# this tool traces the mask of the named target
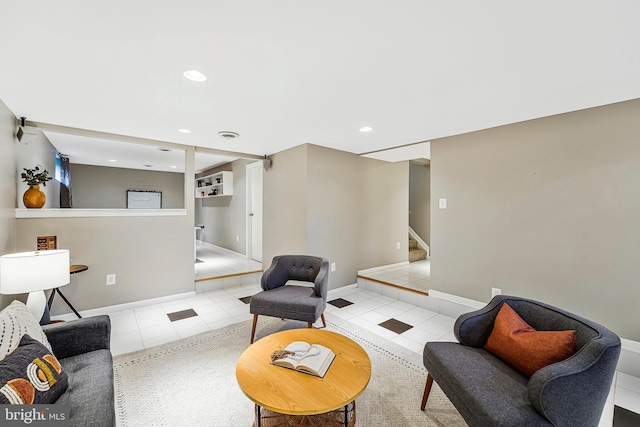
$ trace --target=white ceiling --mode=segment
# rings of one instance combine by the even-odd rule
[[[25,0],[10,5],[5,2],[0,18],[0,50],[4,55],[0,71],[0,98],[17,117],[45,123],[259,155],[272,154],[300,144],[310,143],[360,154],[516,122],[640,97],[640,1],[632,0],[601,1],[445,0],[256,1],[185,0],[172,2],[117,0],[97,2]],[[203,83],[188,82],[181,73],[196,68],[210,77]],[[231,142],[217,136],[219,131],[236,131],[241,137]],[[192,134],[177,133],[178,128],[191,128]],[[364,134],[357,130],[365,125],[374,129]]]
[[[56,132],[44,131],[45,135],[58,151],[59,153],[69,157],[72,163],[110,167],[184,173],[185,167],[185,150],[173,149],[168,152],[166,147],[123,142],[97,138],[80,136]],[[220,164],[224,164],[237,159],[237,157],[227,157],[198,152],[195,159],[195,169],[197,173]]]

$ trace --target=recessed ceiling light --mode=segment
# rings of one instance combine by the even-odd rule
[[[118,161],[114,159],[110,159],[109,162],[113,162],[114,163]]]
[[[175,165],[171,165],[170,168],[177,168],[177,166]]]
[[[235,139],[239,137],[239,134],[235,132],[229,131],[222,131],[218,132],[218,135],[223,138],[229,140]]]
[[[207,76],[201,72],[197,70],[188,70],[183,73],[184,77],[195,82],[203,82],[207,80]]]
[[[179,131],[178,132],[185,134],[190,134],[192,131],[188,129],[182,128],[177,130]]]
[[[373,128],[368,126],[364,126],[359,129],[359,131],[364,133],[369,132],[373,130]]]

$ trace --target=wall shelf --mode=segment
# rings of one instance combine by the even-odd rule
[[[25,209],[19,208],[15,210],[15,218],[70,218],[93,217],[152,217],[187,216],[187,209],[97,209],[75,208],[65,208]]]
[[[221,197],[233,195],[233,173],[229,171],[220,172],[198,178],[195,181],[195,198]]]

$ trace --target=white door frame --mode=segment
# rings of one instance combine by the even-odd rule
[[[252,248],[253,244],[252,215],[253,215],[252,198],[253,194],[252,193],[253,189],[251,175],[251,170],[254,169],[264,168],[263,162],[260,160],[246,165],[246,237],[246,255],[247,259],[253,259],[253,252]],[[263,187],[258,190],[262,192]],[[262,260],[262,256],[260,256],[260,263]]]

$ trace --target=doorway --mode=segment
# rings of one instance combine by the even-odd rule
[[[247,249],[247,258],[262,262],[262,236],[263,214],[263,176],[264,168],[262,160],[254,163],[247,164],[246,168],[247,198],[247,222],[246,231],[247,241],[246,245]]]

